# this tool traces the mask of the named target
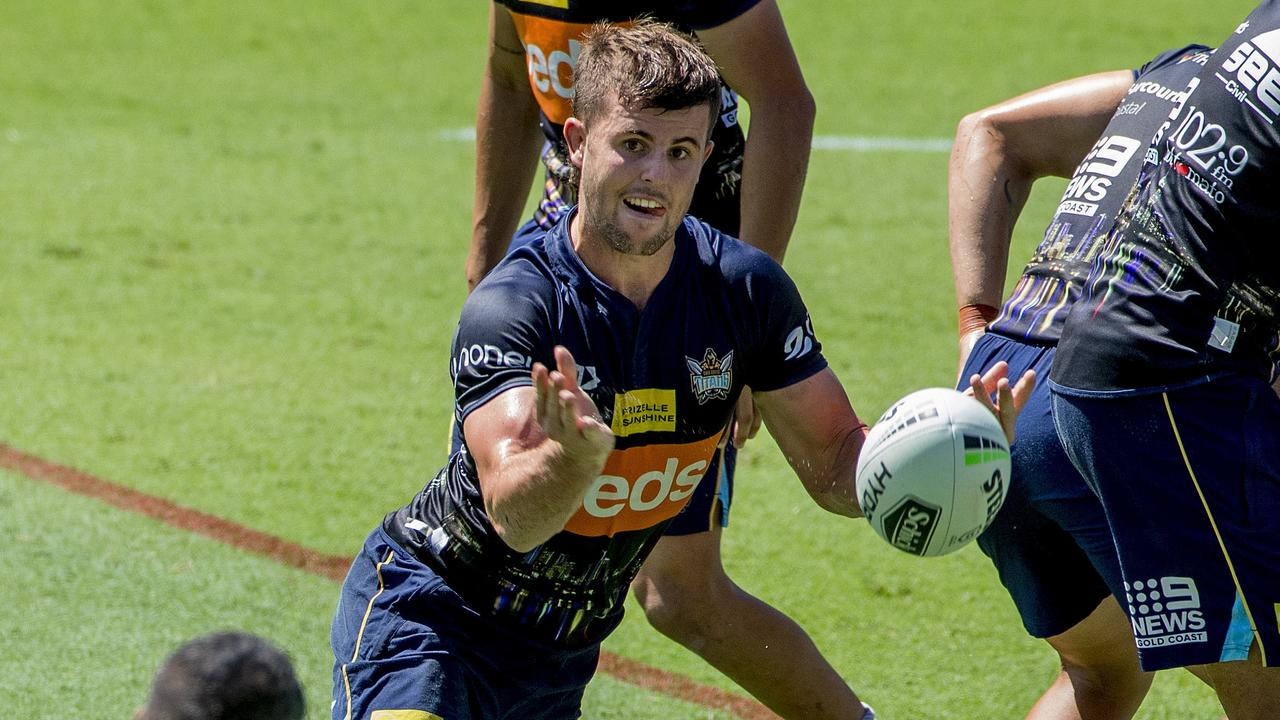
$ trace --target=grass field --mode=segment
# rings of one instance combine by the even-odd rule
[[[462,264],[469,231],[473,146],[456,138],[471,123],[483,49],[485,3],[451,0],[308,3],[6,0],[0,14],[0,444],[328,554],[351,557],[384,512],[403,503],[443,461],[450,400],[447,348],[464,291]],[[327,717],[330,671],[327,634],[337,583],[7,471],[0,474],[0,713],[13,718],[121,718],[142,701],[154,667],[181,639],[231,626],[263,633],[291,651],[307,688],[311,719]],[[987,560],[974,548],[925,562],[893,551],[861,524],[825,515],[809,502],[771,443],[763,436],[745,451],[724,555],[733,578],[801,621],[842,674],[888,719],[1019,718],[1057,670],[1048,646],[1026,637]],[[1253,2],[1167,0],[1156,17],[1138,0],[985,2],[780,0],[819,109],[818,136],[947,139],[965,112],[1066,76],[1139,65],[1161,49],[1224,38]],[[817,150],[787,264],[810,306],[828,357],[862,415],[871,419],[907,390],[950,383],[954,368],[953,304],[946,244],[945,152]],[[587,691],[586,718],[731,718],[601,674]],[[659,637],[633,612],[605,649],[703,684],[740,692],[693,656]],[[1138,715],[1145,720],[1207,720],[1221,715],[1210,693],[1184,673],[1165,673]],[[1017,258],[1029,254],[1063,184],[1045,181],[1032,198],[1015,240]]]

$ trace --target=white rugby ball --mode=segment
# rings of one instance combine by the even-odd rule
[[[877,534],[899,550],[919,556],[937,556],[952,552],[976,538],[992,522],[1004,501],[1010,476],[1009,445],[996,417],[976,399],[946,387],[915,391],[893,404],[873,426],[859,455],[856,478],[857,498],[863,513]]]

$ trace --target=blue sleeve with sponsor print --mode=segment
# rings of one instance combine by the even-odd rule
[[[508,389],[532,384],[530,375],[533,362],[541,362],[554,368],[552,334],[550,330],[550,307],[546,284],[535,282],[536,276],[528,272],[529,261],[517,260],[504,263],[476,287],[465,303],[454,338],[451,362],[451,375],[454,381],[455,413],[459,424],[474,410]]]
[[[769,391],[783,388],[804,380],[828,366],[816,338],[808,312],[794,283],[782,268],[766,254],[738,240],[721,235],[721,269],[736,293],[744,294],[739,307],[750,308],[754,349],[744,360],[744,383],[756,391]]]
[[[1161,52],[1134,72],[1135,80],[1152,71],[1166,66],[1175,64],[1190,56],[1209,49],[1207,45],[1195,44],[1190,44],[1185,46]]]

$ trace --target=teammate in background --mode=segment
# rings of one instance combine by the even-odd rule
[[[1123,598],[1144,670],[1191,666],[1207,676],[1232,720],[1280,718],[1280,632],[1280,399],[1271,389],[1280,337],[1280,204],[1275,199],[1280,175],[1280,1],[1262,2],[1206,62],[1144,152],[1147,162],[1093,263],[1080,299],[1069,312],[1051,373],[1052,415],[1068,454],[1100,497],[1120,560]]]
[[[477,169],[472,242],[467,264],[467,281],[471,288],[505,255],[520,221],[541,148],[546,188],[534,216],[516,232],[515,246],[547,233],[575,201],[573,170],[563,139],[563,123],[570,113],[574,69],[582,32],[595,21],[626,22],[645,14],[696,34],[721,71],[720,111],[712,133],[713,152],[702,170],[689,212],[726,234],[743,239],[781,262],[796,218],[809,154],[815,109],[775,0],[720,0],[674,3],[650,0],[561,4],[500,0],[491,5],[488,58],[477,113]],[[844,717],[858,708],[851,691],[802,628],[784,614],[738,587],[726,574],[720,552],[722,530],[728,521],[737,448],[761,427],[749,391],[743,394],[733,442],[714,458],[705,482],[656,548],[634,584],[635,595],[652,626],[700,656],[783,717],[810,720]],[[751,105],[751,128],[745,139],[737,118],[739,93]]]
[[[663,25],[645,22],[628,29],[600,24],[583,39],[573,113],[564,126],[570,160],[580,173],[579,204],[546,236],[515,251],[477,287],[465,304],[454,343],[455,408],[465,444],[409,504],[389,514],[371,534],[345,581],[333,626],[335,718],[367,718],[379,711],[430,713],[446,720],[474,718],[577,718],[583,690],[596,668],[600,642],[618,625],[630,582],[668,524],[688,500],[727,430],[740,391],[750,384],[775,439],[815,502],[832,512],[855,517],[854,467],[866,432],[824,358],[794,284],[768,256],[685,214],[707,155],[720,92],[714,64],[691,40]],[[1001,424],[1010,432],[1030,382],[1010,388],[1001,366],[974,382],[981,400],[998,387]],[[853,718],[873,716],[860,705]]]
[[[490,7],[489,52],[477,110],[477,173],[472,242],[467,264],[467,282],[472,289],[505,255],[520,221],[540,149],[546,175],[545,192],[532,220],[520,228],[519,237],[537,227],[548,231],[575,202],[572,165],[567,158],[562,125],[570,113],[574,70],[582,33],[594,22],[627,23],[643,15],[695,34],[715,62],[722,77],[719,117],[713,132],[714,152],[703,170],[689,212],[724,233],[743,239],[781,262],[797,216],[810,150],[815,108],[775,0],[711,0],[697,3],[642,0],[612,3],[553,3],[524,0],[496,0]],[[746,138],[738,121],[738,96],[751,106],[751,129]]]
[[[1034,368],[1041,375],[1048,373],[1068,309],[1079,296],[1089,265],[1139,172],[1147,144],[1208,57],[1207,47],[1193,46],[1160,54],[1139,70],[1100,73],[1048,86],[967,116],[959,126],[950,164],[950,242],[959,311],[961,377],[1000,360],[1009,362],[1011,374]],[[1014,478],[1003,508],[977,542],[994,563],[1030,634],[1047,640],[1060,657],[1062,671],[1027,716],[1035,720],[1130,718],[1141,704],[1153,677],[1140,671],[1129,623],[1116,599],[1125,597],[1119,566],[1102,506],[1065,454],[1053,426],[1047,387],[1037,387],[1017,423],[1017,440],[1011,449]],[[1050,225],[1008,300],[997,310],[1004,284],[1013,228],[1035,180],[1048,175],[1072,177]]]
[[[261,637],[238,632],[221,632],[190,640],[177,649],[158,670],[147,703],[135,715],[135,720],[300,720],[304,713],[304,696],[288,656]]]

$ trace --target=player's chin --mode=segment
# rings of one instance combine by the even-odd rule
[[[654,255],[666,245],[674,236],[675,227],[669,223],[634,223],[620,222],[617,226],[621,234],[625,236],[625,240],[614,247],[629,255],[649,256]]]

